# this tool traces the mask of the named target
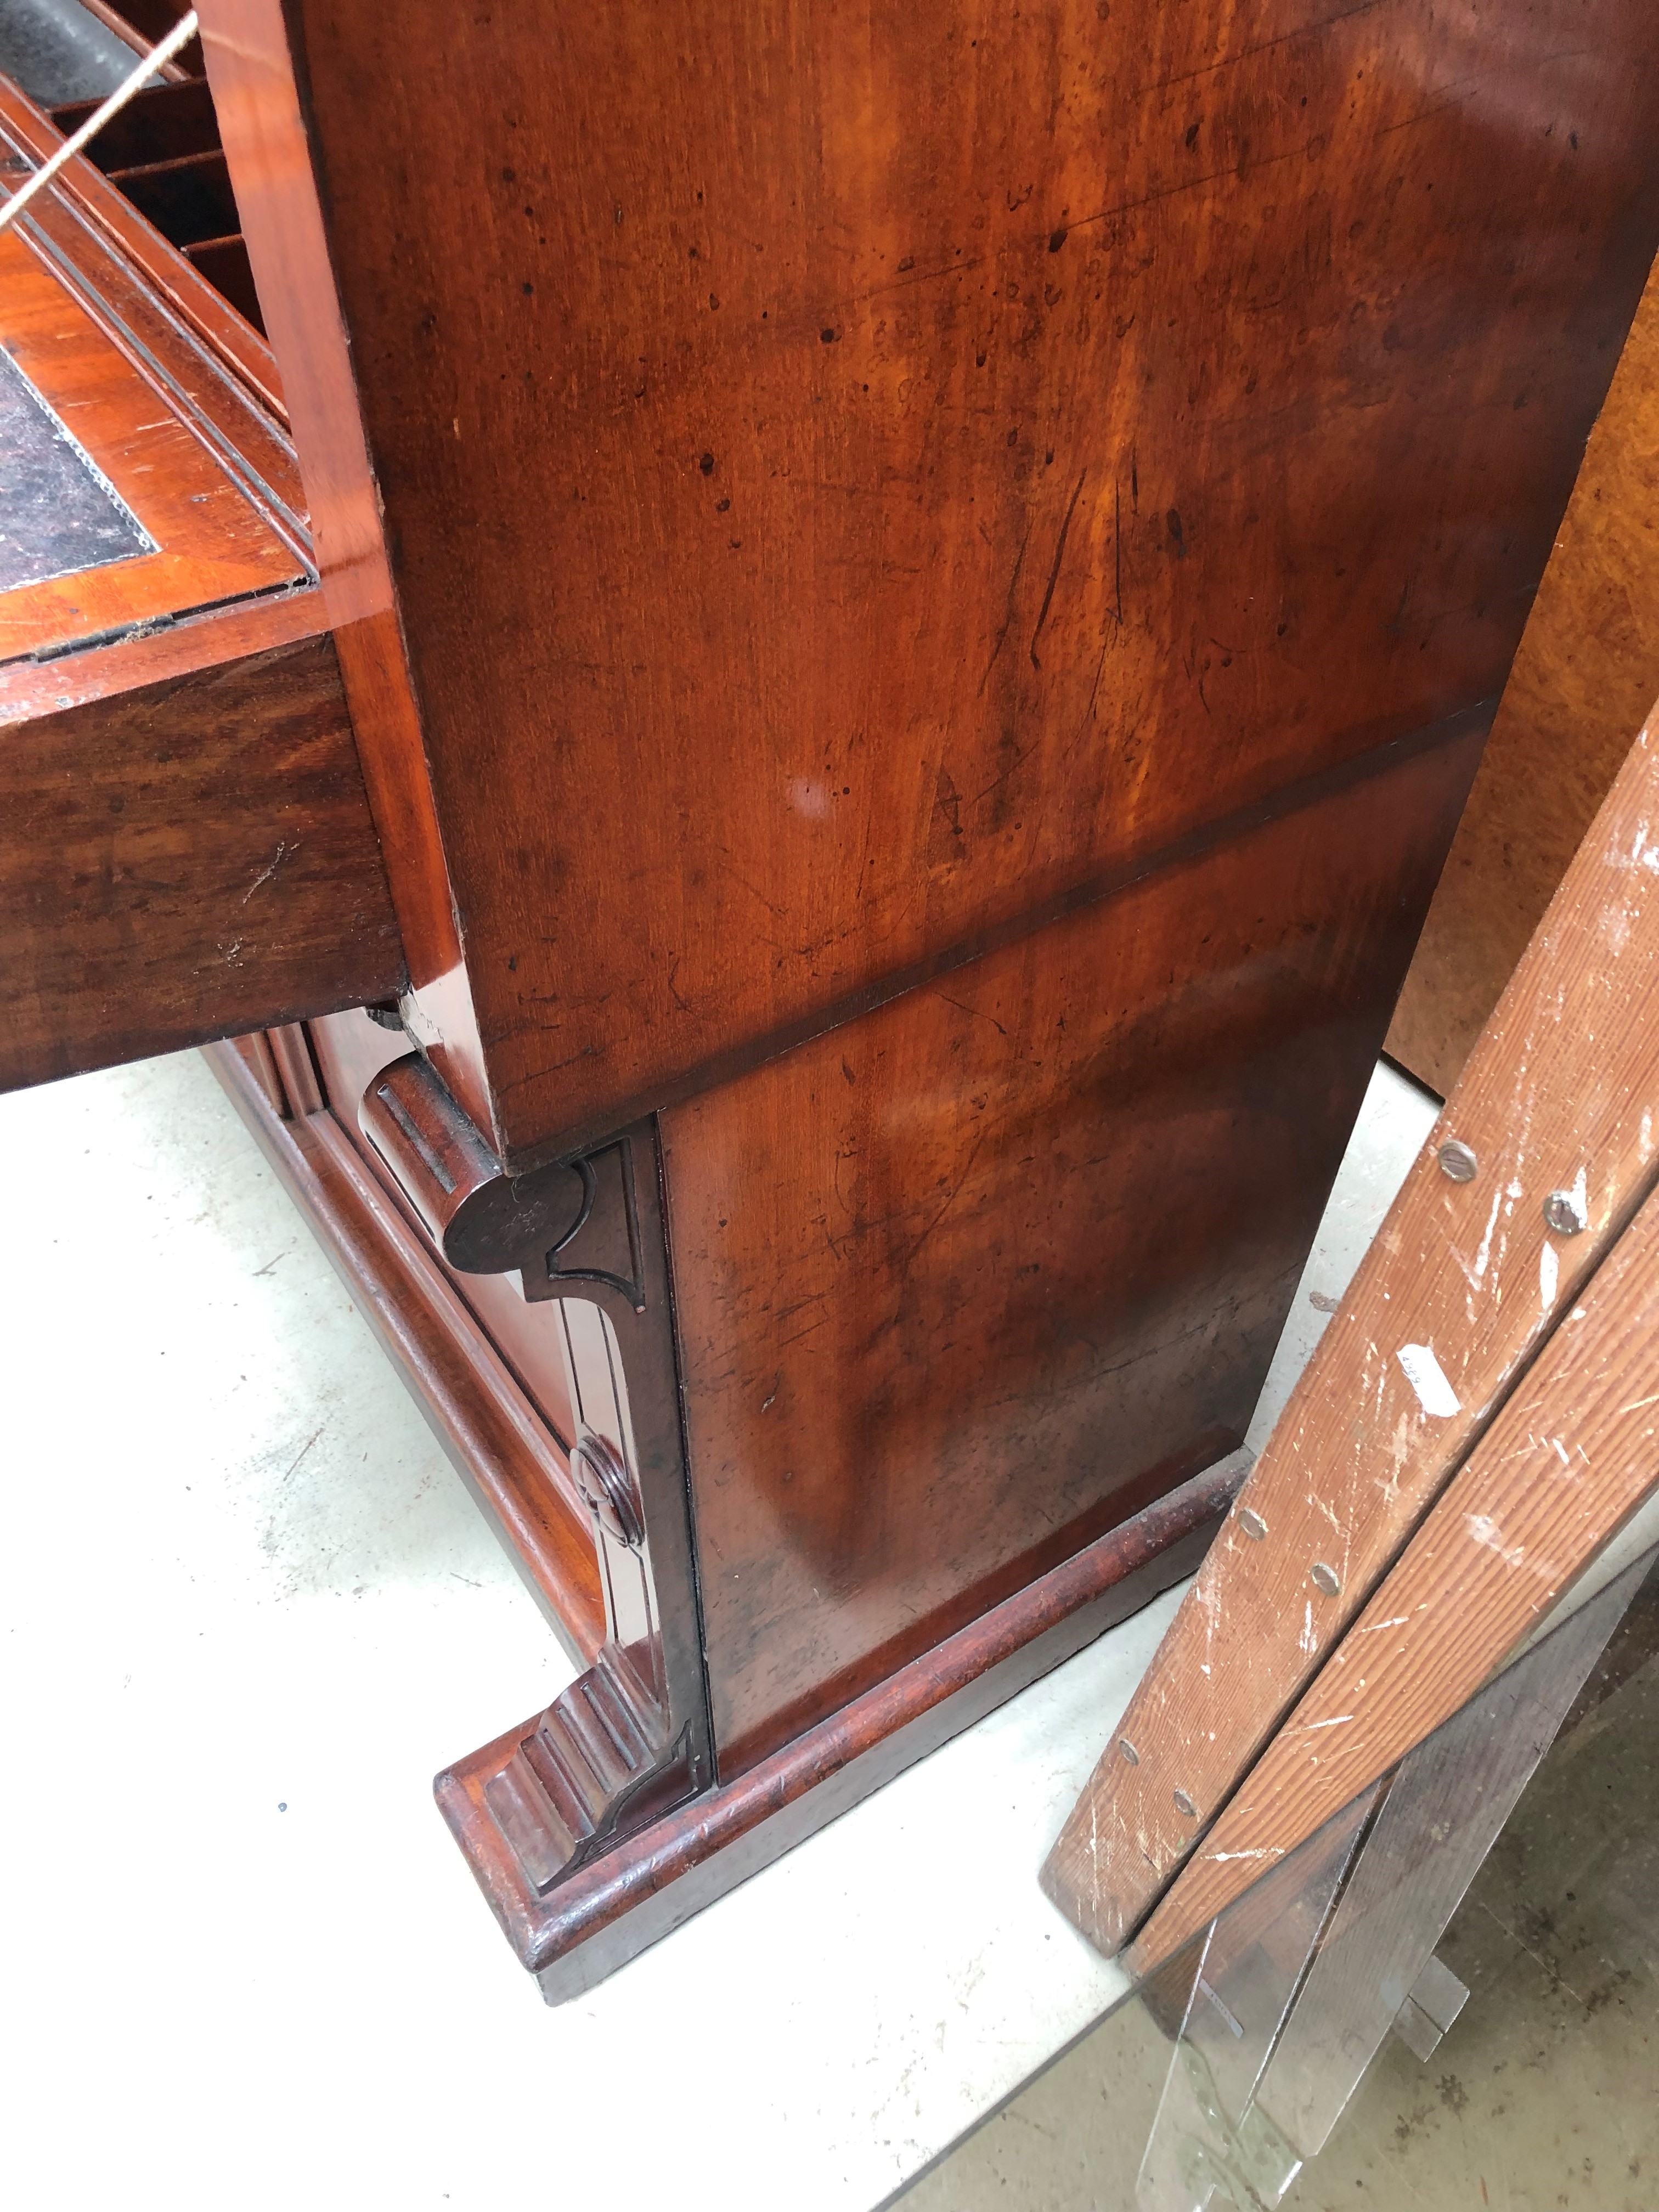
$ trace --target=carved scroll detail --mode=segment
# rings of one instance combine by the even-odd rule
[[[607,1645],[597,1663],[554,1700],[504,1767],[484,1784],[484,1799],[532,1885],[543,1894],[600,1853],[606,1844],[675,1806],[699,1785],[688,1727],[670,1747],[659,1741],[659,1730],[642,1725],[642,1715],[660,1723],[662,1711],[619,1667],[615,1647]]]
[[[512,1178],[426,1060],[412,1054],[376,1076],[360,1105],[360,1123],[448,1265],[462,1273],[517,1273],[526,1300],[557,1303],[580,1426],[570,1446],[572,1474],[591,1515],[606,1603],[607,1639],[594,1665],[555,1700],[484,1787],[484,1801],[532,1885],[544,1894],[610,1845],[713,1782],[711,1734],[691,1562],[687,1488],[654,1122],[641,1123],[575,1160]]]

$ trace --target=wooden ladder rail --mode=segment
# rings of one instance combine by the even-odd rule
[[[1584,1398],[1586,1346],[1617,1364],[1617,1335],[1646,1304],[1654,1227],[1646,1215],[1581,1322],[1575,1311],[1659,1177],[1659,708],[1648,720],[1485,1033],[1043,1869],[1043,1888],[1099,1948],[1114,1954],[1139,1929],[1185,1863],[1200,1858],[1135,1955],[1143,1966],[1210,1916],[1261,1863],[1220,1856],[1265,1824],[1271,1848],[1306,1830],[1270,1790],[1295,1764],[1290,1737],[1231,1813],[1230,1802],[1344,1637],[1390,1617],[1371,1601],[1395,1565],[1431,1616],[1455,1616],[1455,1642],[1480,1660],[1441,1718],[1501,1662],[1549,1589],[1558,1592],[1638,1498],[1628,1452],[1642,1453],[1647,1409],[1627,1435],[1600,1399],[1584,1404],[1571,1443],[1599,1455],[1607,1497],[1581,1526],[1577,1550],[1553,1528],[1555,1574],[1519,1583],[1486,1618],[1447,1579],[1478,1564],[1449,1550],[1451,1516],[1467,1510],[1501,1528],[1541,1468],[1515,1426],[1565,1385]],[[1507,1402],[1568,1316],[1571,1327],[1498,1431]],[[1483,1584],[1501,1591],[1510,1571],[1488,1547]],[[1456,1476],[1449,1514],[1423,1523]],[[1416,1708],[1413,1742],[1434,1723]]]

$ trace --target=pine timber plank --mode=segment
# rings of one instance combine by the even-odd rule
[[[1386,1051],[1441,1097],[1448,1095],[1623,762],[1630,734],[1659,690],[1659,271],[1650,277],[1583,465],[1504,690],[1493,729],[1389,1033]]]
[[[1650,1019],[1659,966],[1659,730],[1651,714],[1441,1119],[1424,1149],[1045,1867],[1042,1884],[1061,1910],[1109,1953],[1132,1934],[1343,1633],[1653,1184],[1659,1097],[1659,1026]],[[1542,1203],[1554,1191],[1575,1193],[1586,1227],[1565,1238],[1546,1228]],[[1470,1146],[1478,1163],[1472,1181],[1450,1180],[1436,1155],[1450,1138]],[[1406,1347],[1422,1380],[1426,1350],[1444,1382],[1419,1393],[1399,1358]]]
[[[1198,1849],[1128,1954],[1137,1969],[1155,1965],[1455,1714],[1514,1650],[1659,1484],[1659,1194],[1647,1202],[1346,1638]]]

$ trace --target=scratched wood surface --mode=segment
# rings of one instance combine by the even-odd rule
[[[9,727],[0,756],[0,1088],[18,1087],[394,994],[404,977],[401,951],[330,639],[325,635],[70,707]]]
[[[340,647],[366,762],[396,761],[390,788],[427,775],[461,927],[486,1098],[454,1085],[514,1170],[591,1139],[940,971],[1012,920],[1291,781],[1497,694],[1659,238],[1658,94],[1649,0],[1545,0],[1500,10],[1401,0],[1333,10],[1321,0],[1070,0],[1018,15],[989,0],[684,0],[555,10],[531,40],[514,9],[207,0],[207,62],[316,516],[325,580],[341,576],[379,640],[368,673]],[[292,39],[325,214],[293,219],[304,156],[268,137],[236,81],[278,76]],[[439,870],[375,798],[407,939],[450,913]],[[307,395],[319,378],[349,408],[354,370],[367,451]],[[423,1042],[446,1048],[450,1020],[419,975]]]
[[[1442,1097],[1447,1096],[1625,757],[1629,737],[1659,691],[1659,274],[1650,280],[1597,424],[1512,668],[1482,763],[1389,1030],[1387,1051]]]
[[[1655,1179],[1659,1104],[1659,713],[1649,719],[1420,1158],[1413,1167],[1043,1870],[1048,1894],[1105,1950],[1118,1948],[1202,1836],[1323,1657],[1333,1649],[1538,1347],[1575,1301]],[[1544,1201],[1559,1190],[1586,1225],[1565,1237],[1546,1226]],[[1473,1179],[1451,1181],[1436,1157],[1449,1139],[1473,1149]]]
[[[1659,1196],[1650,1198],[1249,1775],[1136,1940],[1130,1963],[1151,1966],[1170,1952],[1455,1713],[1516,1649],[1659,1483]],[[1580,1632],[1580,1614],[1566,1628],[1570,1641]]]

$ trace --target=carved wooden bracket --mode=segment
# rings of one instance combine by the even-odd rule
[[[606,1599],[607,1639],[594,1665],[552,1704],[484,1787],[484,1800],[530,1883],[544,1895],[613,1844],[713,1782],[712,1735],[690,1543],[690,1510],[655,1124],[642,1121],[580,1158],[513,1178],[427,1060],[413,1053],[378,1074],[360,1103],[359,1122],[447,1265],[463,1273],[518,1273],[526,1300],[558,1301],[579,1425],[570,1445],[571,1473],[590,1510]]]

